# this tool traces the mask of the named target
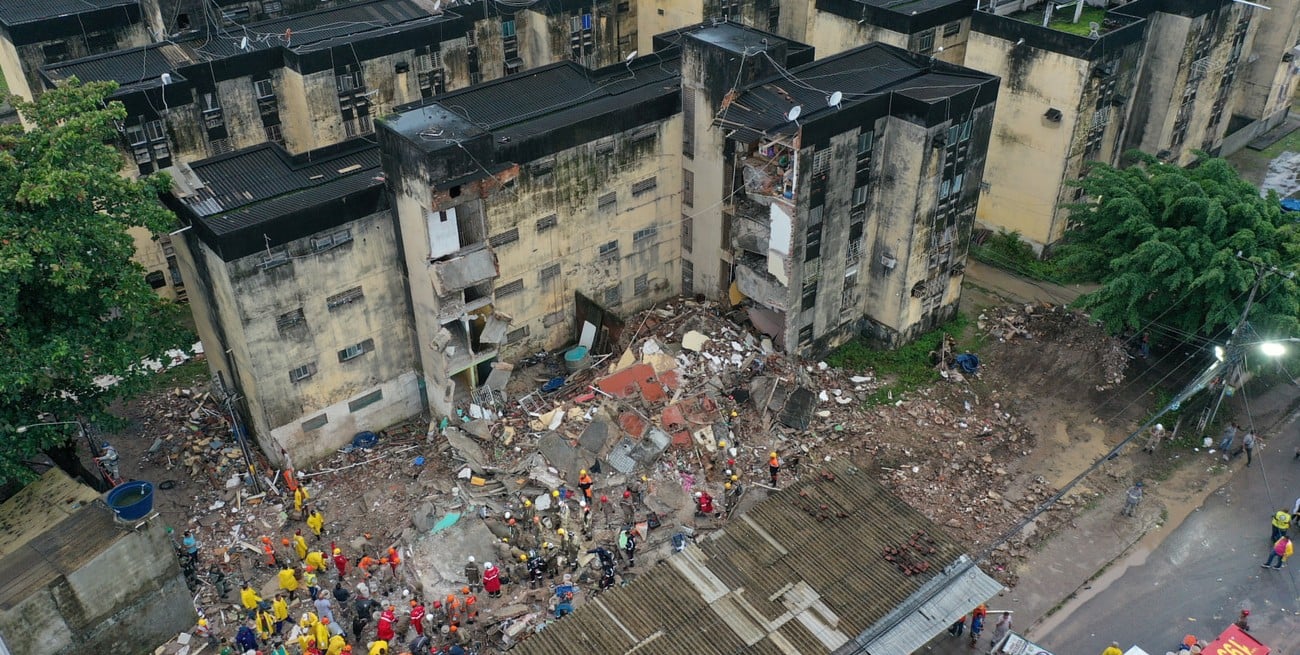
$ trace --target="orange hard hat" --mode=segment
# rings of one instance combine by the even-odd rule
[[[283,538],[282,541],[282,545],[287,546],[290,544],[290,540],[287,538]]]
[[[469,594],[471,590],[470,591],[470,587],[467,586],[462,588],[461,593],[464,594]]]
[[[417,605],[418,604],[416,600],[411,600],[409,604],[413,607]]]
[[[321,623],[327,625],[330,623],[330,619],[328,617],[324,617],[320,619]]]
[[[268,536],[264,536],[260,538],[263,543],[268,543],[270,542],[270,538]]]
[[[451,625],[450,628],[450,632],[456,632],[458,629],[459,628],[455,625]]]
[[[395,611],[395,607],[390,605],[387,608],[388,611]]]

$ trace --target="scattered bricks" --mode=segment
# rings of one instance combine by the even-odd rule
[[[618,420],[620,428],[631,436],[638,439],[642,437],[648,427],[647,422],[639,415],[633,412],[625,412],[619,415]]]

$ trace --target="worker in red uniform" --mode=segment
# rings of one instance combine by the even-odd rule
[[[348,561],[346,557],[342,553],[341,549],[334,547],[333,542],[331,545],[331,550],[333,554],[333,561],[338,572],[340,579],[346,576]]]
[[[696,491],[695,496],[697,505],[696,516],[707,516],[714,513],[714,507],[713,498],[705,491]]]
[[[494,598],[500,597],[501,590],[500,573],[499,569],[492,562],[487,562],[483,571],[482,582],[484,591],[488,593],[489,597]]]
[[[410,600],[410,621],[411,625],[420,637],[424,635],[424,620],[426,612],[422,604],[417,600]]]
[[[378,639],[387,642],[391,642],[395,636],[394,626],[395,616],[395,607],[389,605],[381,614],[377,624],[377,629]]]

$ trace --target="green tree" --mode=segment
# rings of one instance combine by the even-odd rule
[[[74,81],[29,103],[13,100],[31,129],[10,126],[0,127],[0,445],[0,482],[25,482],[35,475],[27,462],[41,452],[74,475],[81,473],[74,426],[48,426],[17,432],[17,426],[47,420],[104,420],[110,401],[136,391],[146,381],[127,372],[145,356],[159,354],[182,337],[174,305],[160,299],[144,280],[144,269],[132,259],[134,244],[127,228],[144,227],[156,233],[167,229],[175,219],[157,198],[168,185],[164,175],[135,181],[120,174],[125,162],[120,152],[110,146],[126,113],[121,103],[105,101],[117,86],[111,83],[79,84]],[[103,390],[93,382],[100,375],[123,376],[122,384]]]
[[[1101,283],[1101,289],[1081,297],[1077,303],[1114,332],[1141,328],[1154,320],[1189,334],[1214,335],[1236,324],[1260,269],[1275,267],[1292,272],[1300,260],[1300,231],[1292,218],[1282,211],[1275,195],[1264,198],[1223,159],[1205,157],[1194,169],[1172,166],[1140,153],[1131,153],[1137,163],[1122,169],[1096,164],[1080,183],[1089,201],[1068,206],[1073,227],[1060,251],[1060,264]],[[1261,333],[1300,337],[1300,287],[1286,275],[1267,275],[1262,281],[1249,320]]]

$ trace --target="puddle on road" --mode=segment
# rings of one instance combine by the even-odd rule
[[[1290,152],[1283,152],[1269,163],[1268,169],[1260,186],[1262,194],[1270,190],[1276,191],[1280,197],[1287,197],[1300,189],[1300,153]]]

